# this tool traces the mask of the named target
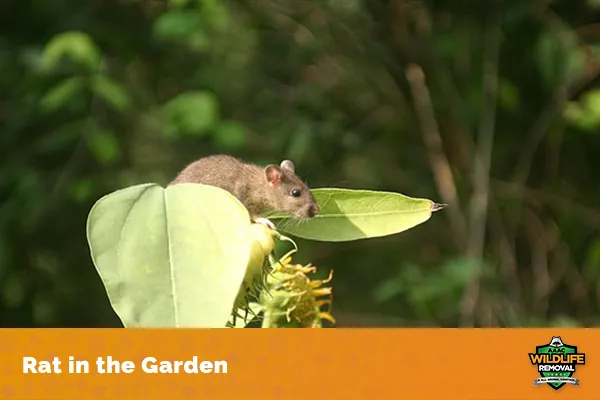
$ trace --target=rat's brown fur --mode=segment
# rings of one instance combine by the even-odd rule
[[[215,186],[226,190],[235,196],[248,210],[253,220],[271,212],[282,212],[302,218],[309,218],[317,214],[319,210],[314,198],[305,184],[295,173],[293,163],[286,160],[280,166],[272,165],[262,167],[242,161],[229,155],[213,155],[198,160],[190,164],[180,172],[170,185],[182,183],[197,183]],[[290,192],[294,189],[300,190],[301,196],[293,197]],[[269,177],[277,177],[271,183]]]

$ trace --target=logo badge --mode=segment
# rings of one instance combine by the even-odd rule
[[[585,353],[578,353],[577,346],[568,345],[563,343],[560,336],[553,336],[548,344],[536,346],[536,353],[529,353],[529,357],[532,364],[537,366],[538,371],[541,377],[534,380],[534,386],[538,386],[544,383],[548,384],[553,389],[558,390],[568,383],[579,387],[579,380],[572,377],[576,370],[576,365],[585,365]]]

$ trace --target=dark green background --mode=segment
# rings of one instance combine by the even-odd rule
[[[300,242],[298,262],[315,264],[324,275],[334,267],[334,313],[342,326],[440,326],[595,325],[600,303],[600,198],[598,172],[600,165],[600,101],[599,78],[600,2],[596,0],[516,1],[250,0],[246,1],[8,0],[0,1],[0,320],[3,326],[119,326],[89,256],[84,226],[89,208],[100,196],[122,187],[150,181],[165,184],[191,160],[221,151],[261,164],[291,158],[312,187],[343,187],[393,191],[453,204],[426,223],[397,236],[339,244]],[[424,70],[425,86],[406,71],[412,63]],[[488,204],[486,216],[477,211],[478,198]],[[491,143],[491,162],[486,166],[487,143]],[[484,160],[478,174],[476,159]],[[441,152],[434,144],[441,137]],[[458,205],[450,196],[456,190]]]

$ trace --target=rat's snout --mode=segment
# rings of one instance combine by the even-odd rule
[[[303,218],[311,218],[317,215],[320,211],[320,210],[319,206],[315,203],[311,203],[305,205],[298,209],[295,213],[296,217]]]

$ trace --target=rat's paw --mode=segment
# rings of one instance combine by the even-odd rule
[[[271,221],[266,218],[265,218],[260,217],[255,219],[255,222],[266,226],[268,228],[272,230],[275,230],[275,226]]]

